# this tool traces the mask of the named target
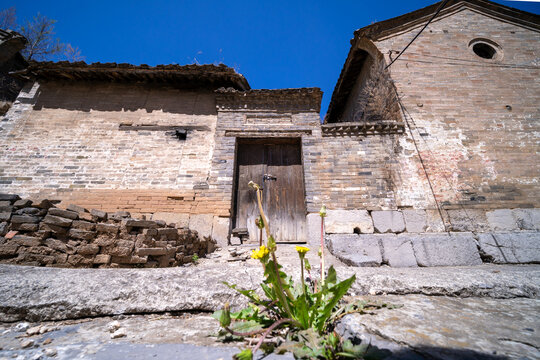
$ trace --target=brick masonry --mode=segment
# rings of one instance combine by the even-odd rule
[[[449,16],[436,19],[382,78],[380,88],[373,80],[419,29],[410,29],[373,42],[365,39],[357,43],[374,58],[359,77],[344,110],[344,121],[362,124],[374,123],[373,131],[327,131],[320,123],[319,110],[321,94],[317,89],[296,89],[237,91],[191,91],[160,87],[98,83],[54,82],[28,84],[0,124],[0,189],[36,199],[46,197],[106,211],[129,210],[132,214],[166,218],[177,217],[208,235],[219,236],[220,245],[227,242],[235,194],[235,161],[238,138],[297,138],[301,141],[307,214],[316,213],[323,202],[331,210],[362,211],[368,212],[393,210],[403,212],[405,228],[430,232],[507,230],[517,209],[540,208],[539,163],[540,71],[537,66],[539,37],[537,32],[465,9]],[[497,60],[482,60],[469,49],[469,42],[476,38],[488,38],[500,44],[503,56]],[[199,127],[188,131],[187,140],[179,140],[167,130],[144,130],[143,125]],[[376,130],[380,124],[401,124],[403,132]],[[402,115],[391,92],[394,85],[407,115]],[[489,220],[498,222],[497,229],[490,227]],[[369,101],[370,91],[379,101]]]

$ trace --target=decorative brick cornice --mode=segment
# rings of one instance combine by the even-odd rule
[[[307,111],[319,112],[322,95],[322,91],[318,88],[277,89],[275,90],[265,89],[261,89],[246,91],[240,91],[229,88],[221,88],[215,91],[216,95],[216,102],[218,111],[239,111],[266,110],[294,112]]]
[[[379,122],[362,122],[364,123],[349,122],[326,124],[321,125],[322,132],[323,136],[360,136],[373,135],[396,134],[402,134],[405,130],[403,122],[391,121],[381,121]]]

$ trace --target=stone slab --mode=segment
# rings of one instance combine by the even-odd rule
[[[491,257],[495,263],[540,263],[540,232],[515,232],[511,233],[484,233],[478,234],[479,245],[483,252]]]
[[[516,219],[511,209],[497,209],[495,210],[486,212],[487,219],[490,230],[495,231],[509,231],[520,230]]]
[[[211,237],[217,242],[218,246],[223,248],[227,247],[228,243],[229,227],[229,217],[222,217],[214,216],[213,220],[212,229],[212,233]]]
[[[197,231],[198,234],[201,238],[211,236],[212,234],[213,214],[196,214],[190,216],[189,223],[189,229]]]
[[[62,227],[70,227],[73,221],[74,220],[63,218],[65,217],[60,217],[52,215],[48,215],[43,219],[43,223],[50,225]]]
[[[306,216],[307,240],[307,244],[309,248],[315,249],[319,249],[321,240],[321,218],[319,213],[311,213]]]
[[[446,210],[451,226],[450,231],[459,232],[482,231],[488,231],[489,227],[488,222],[485,211],[481,209],[453,209],[451,210]]]
[[[432,297],[421,295],[408,295],[406,296],[382,296],[362,298],[362,300],[403,305],[399,308],[374,310],[370,316],[355,314],[345,316],[338,328],[339,332],[352,338],[372,340],[372,344],[380,348],[389,350],[393,353],[390,359],[494,359],[538,359],[540,355],[540,336],[540,318],[539,313],[540,299],[507,299]]]
[[[11,222],[14,223],[38,223],[40,219],[38,217],[31,215],[13,215],[11,218]]]
[[[399,233],[405,231],[405,223],[403,218],[403,214],[399,211],[391,210],[385,210],[381,211],[372,211],[371,215],[375,232],[382,233]]]
[[[401,235],[387,234],[380,237],[382,244],[382,252],[383,262],[392,267],[418,267],[417,263],[410,239],[401,237]]]
[[[535,230],[540,231],[540,209],[513,209],[512,211],[515,218],[518,223],[519,228],[523,230]]]
[[[482,264],[482,262],[472,233],[428,233],[424,234],[414,234],[416,235],[404,234],[400,238],[411,241],[417,262],[419,266],[427,267],[434,266],[451,266],[478,265]]]
[[[380,245],[379,243],[380,235],[364,234],[333,234],[327,236],[327,246],[331,253],[347,265],[362,267],[368,267],[379,266],[382,262],[382,255]]]
[[[17,194],[12,194],[0,193],[0,201],[9,201],[12,203],[18,200],[20,200],[20,196],[16,195]]]
[[[48,211],[49,214],[52,215],[61,217],[73,220],[77,220],[79,216],[78,217],[78,213],[69,210],[65,210],[57,208],[50,208]]]
[[[325,232],[329,234],[351,234],[355,233],[355,229],[361,233],[366,234],[373,233],[374,229],[372,220],[367,210],[328,210],[325,220]]]
[[[153,228],[157,228],[158,226],[156,222],[155,221],[145,220],[140,220],[128,219],[126,220],[125,221],[125,226],[129,228],[146,228],[144,229]]]
[[[446,231],[445,223],[444,223],[442,218],[441,217],[441,213],[436,209],[426,209],[426,211],[427,227],[426,232],[442,232]],[[444,212],[443,215],[444,217]]]
[[[427,222],[426,211],[422,210],[404,209],[402,212],[407,232],[414,233],[418,233],[425,232],[428,226]]]

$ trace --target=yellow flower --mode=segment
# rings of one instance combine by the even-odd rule
[[[310,249],[306,247],[302,246],[295,246],[296,251],[300,254],[303,254],[307,253]]]
[[[252,251],[252,253],[251,257],[254,259],[264,259],[267,255],[268,257],[269,252],[268,248],[266,246],[262,245],[259,249],[256,249]]]

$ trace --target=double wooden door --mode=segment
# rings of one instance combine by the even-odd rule
[[[278,242],[306,242],[306,215],[304,182],[300,143],[298,139],[270,140],[261,139],[259,140],[244,140],[238,144],[237,157],[236,227],[249,229],[250,242],[258,241],[259,231],[255,224],[255,220],[259,215],[255,191],[248,186],[249,181],[253,181],[263,187],[263,208],[268,218],[271,232]],[[263,239],[267,238],[263,231]]]

